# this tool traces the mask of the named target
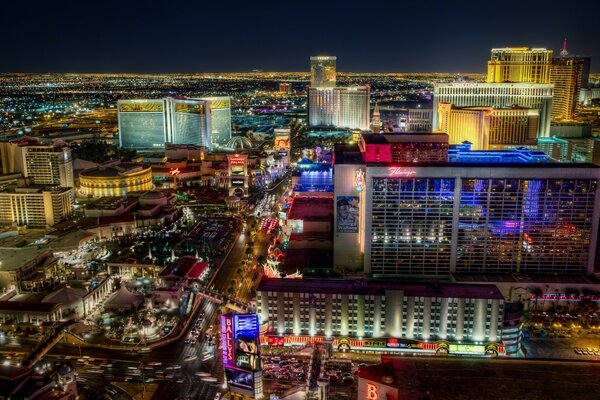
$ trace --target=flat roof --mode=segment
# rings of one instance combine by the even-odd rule
[[[19,269],[26,263],[37,257],[41,254],[50,250],[44,246],[27,246],[25,247],[0,247],[0,271],[14,271]]]
[[[477,284],[460,284],[436,282],[432,283],[424,283],[393,281],[372,281],[362,280],[354,281],[333,279],[329,280],[313,279],[280,279],[262,277],[258,287],[259,291],[316,293],[335,294],[361,294],[384,295],[386,290],[392,290],[403,291],[405,296],[420,297],[472,298],[495,299],[505,299],[495,285]]]
[[[405,143],[415,140],[419,143],[434,142],[439,143],[437,142],[448,143],[448,135],[443,132],[400,132],[398,133],[372,134],[363,134],[362,137],[366,144],[382,144]]]
[[[0,301],[0,311],[19,312],[37,312],[48,313],[53,311],[59,308],[60,304],[56,303],[33,302],[15,301]]]
[[[333,198],[317,197],[295,197],[288,213],[288,219],[297,219],[307,221],[328,221],[333,219]]]
[[[198,262],[197,258],[190,256],[184,256],[179,258],[165,267],[162,272],[158,275],[162,277],[171,276],[177,276],[182,278],[187,275],[190,271]]]
[[[398,388],[398,399],[413,400],[426,398],[433,399],[457,400],[502,399],[523,399],[584,400],[597,399],[600,391],[600,383],[597,378],[600,373],[600,364],[593,362],[573,362],[502,358],[495,359],[481,358],[452,357],[448,358],[436,357],[401,358],[390,356],[382,356],[382,364],[367,367],[359,369],[359,379],[372,381],[383,384],[384,376],[392,379],[388,386]]]

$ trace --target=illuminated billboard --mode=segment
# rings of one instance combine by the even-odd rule
[[[278,151],[289,151],[290,147],[290,139],[288,135],[284,136],[276,135],[275,138],[275,149]]]
[[[242,314],[230,313],[222,316],[221,321],[223,365],[224,365],[228,384],[231,390],[238,393],[258,398],[262,397],[262,377],[260,357],[259,326],[258,316],[255,314]]]
[[[235,365],[234,356],[234,335],[233,318],[233,314],[226,314],[221,317],[221,330],[222,336],[221,340],[222,344],[222,355],[223,363],[225,367],[230,367]]]
[[[338,196],[336,200],[336,213],[337,218],[336,229],[337,233],[358,233],[359,225],[359,196]]]

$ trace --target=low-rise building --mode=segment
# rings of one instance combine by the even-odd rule
[[[413,341],[422,350],[438,350],[416,343],[420,341],[439,341],[451,344],[468,343],[475,345],[493,344],[497,346],[501,343],[504,320],[505,300],[495,285],[477,285],[442,283],[429,284],[386,281],[362,281],[299,279],[282,279],[262,278],[257,290],[257,310],[267,336],[298,336],[336,338],[339,347],[341,338],[354,339],[359,341],[347,344],[353,348],[368,349],[375,347],[388,352],[401,351],[413,347],[399,345]],[[380,345],[372,345],[369,338],[382,339]]]
[[[143,164],[123,163],[106,163],[94,168],[84,170],[79,173],[79,193],[85,196],[92,197],[115,196],[124,196],[128,193],[134,191],[144,191],[151,190],[153,186],[152,181],[152,167]]]

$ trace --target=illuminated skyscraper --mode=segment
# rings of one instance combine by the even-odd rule
[[[507,82],[520,83],[550,83],[550,72],[552,61],[552,50],[548,50],[544,48],[510,47],[492,49],[490,60],[488,62],[488,66],[487,83],[503,83]]]
[[[326,126],[352,129],[369,130],[370,87],[366,86],[353,86],[351,87],[319,88],[309,87],[308,106],[308,122],[309,126]]]
[[[464,274],[593,274],[598,235],[600,208],[600,192],[597,188],[600,177],[600,168],[587,164],[549,162],[545,155],[524,149],[507,151],[470,151],[455,147],[448,150],[448,161],[428,164],[418,163],[398,163],[382,157],[393,152],[394,142],[366,141],[361,145],[362,163],[356,160],[356,146],[346,153],[338,145],[335,155],[334,267],[358,271],[364,266],[364,273],[375,277],[432,275],[441,276]],[[398,135],[369,135],[382,139]]]
[[[174,144],[187,144],[205,147],[210,150],[215,146],[224,146],[231,137],[231,121],[230,98],[226,96],[193,99],[189,98],[170,98],[151,100],[122,100],[118,101],[119,137],[120,147],[134,149],[150,149],[163,148],[166,142]]]
[[[459,144],[468,140],[472,145],[472,150],[502,149],[507,146],[535,145],[539,118],[539,110],[518,107],[506,108],[482,107],[471,107],[457,108],[448,103],[440,103],[438,111],[440,131],[448,134],[450,144]]]
[[[228,96],[215,96],[213,97],[205,97],[200,99],[208,102],[208,109],[210,117],[210,124],[212,145],[208,148],[219,147],[225,147],[227,143],[231,138],[231,98]]]
[[[498,109],[520,107],[537,110],[539,114],[539,121],[537,131],[537,137],[549,137],[553,94],[553,86],[549,84],[515,83],[447,83],[434,85],[434,96],[433,110],[438,110],[440,102],[449,103],[457,107],[493,107]],[[441,130],[438,112],[433,112],[433,130]]]
[[[334,125],[338,127],[352,129],[369,130],[370,98],[370,86],[352,86],[350,87],[336,87],[334,90],[334,97],[337,107]]]
[[[35,185],[47,185],[67,187],[74,187],[73,174],[72,157],[70,148],[58,142],[53,145],[47,145],[39,143],[34,139],[24,138],[20,140],[5,142],[0,142],[0,154],[2,157],[2,171],[4,174],[15,173],[20,173],[26,178],[30,178]]]
[[[211,136],[211,132],[210,117],[207,112],[207,102],[203,100],[172,98],[168,98],[168,102],[169,130],[167,134],[167,141],[173,144],[191,144],[205,147],[210,149],[212,141]]]
[[[569,54],[566,48],[566,39],[559,57],[553,59],[552,64],[550,81],[554,84],[554,98],[552,110],[552,119],[556,120],[573,119],[576,113],[583,79],[585,59]]]
[[[314,88],[332,88],[336,86],[336,56],[311,56],[311,77],[310,86]]]
[[[308,90],[308,126],[334,126],[336,121],[337,103],[333,88],[324,88],[310,87]]]
[[[164,148],[164,145],[167,141],[167,135],[169,120],[167,113],[167,109],[168,105],[166,99],[154,99],[152,100],[118,100],[118,106],[119,146],[126,149],[133,149]]]

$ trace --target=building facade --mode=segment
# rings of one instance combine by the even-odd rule
[[[448,134],[450,144],[459,144],[468,140],[472,145],[472,150],[501,149],[505,146],[512,146],[535,145],[539,119],[539,110],[518,107],[508,108],[480,107],[454,107],[449,103],[439,103],[438,114],[440,130]]]
[[[0,193],[0,224],[9,225],[25,226],[35,228],[44,228],[52,226],[70,217],[73,213],[73,198],[74,200],[73,188],[68,188],[53,186],[44,187],[45,186],[37,186],[21,187],[12,188]]]
[[[359,281],[262,278],[257,291],[257,310],[264,331],[272,335],[303,335],[332,337],[418,339],[425,340],[444,339],[469,342],[500,342],[503,324],[504,299],[495,285],[472,285],[440,284],[434,287],[425,284],[411,283],[391,283]]]
[[[32,138],[23,138],[25,139],[13,141],[0,142],[0,155],[2,159],[2,170],[4,174],[16,173],[20,173],[26,178],[30,178],[33,184],[40,185],[54,185],[66,187],[74,187],[71,149],[63,144],[58,143],[50,145],[44,145]]]
[[[539,114],[537,137],[550,137],[551,116],[553,100],[553,85],[549,84],[515,83],[449,83],[434,85],[434,99],[433,110],[439,110],[440,103],[449,103],[457,107],[479,107],[510,108],[520,107],[530,109],[536,109]],[[433,130],[441,130],[438,112],[433,113]]]
[[[447,276],[459,274],[584,274],[593,272],[600,215],[600,193],[597,189],[600,169],[588,164],[564,164],[547,162],[536,156],[524,162],[512,157],[518,152],[475,152],[468,157],[451,156],[453,162],[433,164],[366,163],[344,162],[343,157],[337,157],[335,166],[334,267],[342,270],[359,271],[364,267],[364,274],[376,277],[399,276]],[[356,183],[358,175],[362,176],[360,188]]]
[[[335,94],[333,88],[326,88],[310,87],[308,90],[308,126],[335,126],[337,119],[337,104]]]
[[[370,86],[352,86],[350,87],[336,87],[334,90],[334,98],[337,105],[337,112],[336,110],[334,125],[338,127],[352,129],[369,130],[370,121]]]
[[[310,56],[311,66],[311,75],[310,86],[316,88],[332,88],[336,86],[336,62],[337,58],[334,56]]]
[[[231,137],[231,119],[230,98],[227,96],[192,99],[183,97],[148,100],[122,100],[118,101],[119,144],[121,148],[138,149],[163,149],[166,142],[178,145],[192,145],[201,146],[211,150],[213,145],[223,147]]]
[[[119,142],[119,147],[127,149],[162,149],[168,140],[167,135],[169,120],[167,112],[168,105],[166,99],[157,99],[153,100],[119,100],[117,104],[118,112]]]
[[[544,84],[550,82],[550,74],[553,50],[542,48],[512,47],[492,49],[488,67],[487,82],[490,83],[520,82],[525,83],[537,83]]]
[[[167,98],[169,123],[167,126],[167,142],[177,145],[185,145],[187,144],[211,148],[212,139],[211,137],[210,112],[207,111],[207,106],[206,101],[191,99]]]
[[[565,56],[566,57],[553,58],[550,81],[554,86],[554,98],[552,108],[552,120],[571,120],[575,117],[579,103],[580,91],[582,86],[584,62],[581,58]]]
[[[118,196],[121,197],[132,191],[147,191],[153,189],[152,176],[152,168],[146,165],[128,164],[118,164],[114,165],[106,165],[82,171],[79,176],[79,191],[82,195],[90,197]]]
[[[369,130],[370,96],[370,90],[369,86],[354,86],[350,87],[322,88],[309,87],[308,99],[308,118],[309,126],[323,126],[365,130]]]
[[[226,147],[227,143],[232,138],[231,106],[231,98],[228,96],[216,96],[214,97],[205,97],[201,99],[207,102],[210,118],[210,132],[211,144],[208,149]]]

